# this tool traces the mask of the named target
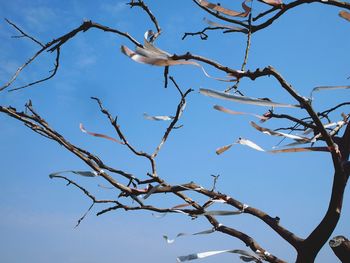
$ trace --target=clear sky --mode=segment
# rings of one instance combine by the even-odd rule
[[[13,263],[31,262],[46,263],[174,262],[177,256],[200,251],[245,248],[243,242],[218,233],[205,236],[185,237],[168,246],[162,238],[163,233],[172,237],[181,232],[197,232],[211,227],[203,218],[193,220],[183,215],[168,215],[163,218],[156,218],[149,212],[114,212],[98,217],[94,215],[104,207],[95,207],[78,228],[74,229],[76,223],[90,205],[90,200],[72,186],[66,187],[63,181],[49,179],[49,173],[65,170],[88,170],[87,166],[56,143],[37,135],[16,121],[0,114],[1,185],[0,196],[0,262]],[[182,128],[174,131],[158,158],[159,174],[171,183],[178,184],[193,181],[206,187],[211,187],[213,174],[220,174],[217,189],[249,205],[256,207],[281,218],[281,224],[302,237],[306,237],[322,218],[327,208],[331,187],[333,171],[330,155],[323,153],[306,153],[273,155],[260,152],[238,145],[218,157],[215,153],[215,148],[234,142],[240,136],[251,139],[268,150],[280,141],[257,132],[249,125],[250,117],[228,115],[211,109],[214,104],[219,104],[234,110],[262,114],[268,109],[260,107],[240,105],[206,97],[199,94],[199,88],[225,89],[228,84],[206,78],[200,69],[192,66],[177,66],[169,70],[183,90],[190,88],[195,90],[188,98],[188,104],[181,120]],[[145,120],[142,116],[144,112],[154,115],[173,115],[180,97],[174,87],[163,88],[163,69],[135,63],[120,52],[121,44],[134,48],[126,39],[96,30],[92,30],[76,37],[63,47],[60,68],[55,78],[43,84],[17,92],[1,92],[0,103],[22,109],[28,99],[32,99],[34,107],[57,130],[74,143],[99,155],[110,165],[144,177],[149,168],[144,160],[136,158],[119,145],[81,133],[78,123],[83,123],[89,130],[116,136],[90,97],[99,97],[112,114],[119,116],[120,125],[131,142],[143,151],[152,151],[159,142],[168,123]],[[350,70],[348,57],[350,42],[350,23],[338,17],[339,9],[315,4],[302,6],[283,16],[270,27],[253,35],[248,69],[272,65],[306,98],[316,85],[349,85]],[[154,29],[147,16],[139,9],[131,9],[121,0],[92,1],[64,0],[16,0],[8,1],[0,0],[0,17],[10,19],[27,32],[46,42],[73,29],[86,19],[128,32],[141,41],[146,30]],[[188,51],[211,58],[238,70],[242,62],[246,39],[244,35],[209,32],[209,40],[201,41],[197,36],[181,40],[183,33],[200,30],[206,26],[202,19],[209,16],[191,1],[147,1],[158,19],[163,32],[156,44],[170,53],[182,54]],[[10,38],[17,33],[3,20],[0,24],[0,82],[5,83],[20,65],[37,50],[37,46],[26,39]],[[219,218],[221,222],[248,233],[270,252],[290,262],[294,261],[295,253],[287,244],[258,220],[247,215]],[[280,102],[295,103],[271,77],[252,82],[243,79],[240,87],[246,95],[254,97],[267,97]],[[52,54],[47,54],[23,72],[15,85],[21,85],[47,75],[54,61]],[[319,92],[315,97],[314,106],[318,112],[338,102],[349,100],[349,91],[338,90],[330,92]],[[345,193],[343,214],[333,235],[344,235],[350,238],[350,192]],[[96,187],[102,181],[69,175],[100,197],[117,195],[113,191]],[[201,262],[240,262],[237,255],[221,255],[201,260]],[[315,262],[338,262],[327,244]],[[176,200],[159,195],[150,197],[148,202],[168,206],[176,204]],[[224,77],[222,73],[206,66],[207,71],[213,76]],[[240,1],[224,1],[234,9],[240,8]],[[281,122],[266,122],[264,126],[276,129]],[[264,5],[256,3],[256,12],[265,9]],[[291,114],[304,116],[296,110],[286,110]],[[338,112],[334,120],[341,119]]]

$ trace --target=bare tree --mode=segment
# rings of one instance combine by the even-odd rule
[[[210,31],[218,31],[228,34],[237,34],[246,39],[246,47],[243,51],[244,57],[240,68],[232,68],[215,60],[188,52],[181,54],[171,54],[155,46],[155,42],[162,34],[160,23],[147,4],[141,0],[135,0],[127,4],[133,8],[142,8],[155,29],[146,31],[143,42],[126,32],[88,20],[66,33],[46,43],[41,42],[9,19],[5,21],[19,33],[19,37],[28,39],[38,45],[38,50],[16,71],[11,79],[1,87],[0,91],[13,91],[30,87],[54,79],[60,66],[60,54],[65,45],[83,33],[87,33],[93,29],[119,36],[136,46],[134,50],[122,44],[121,51],[135,62],[163,67],[164,87],[172,86],[178,91],[178,102],[173,115],[152,116],[145,114],[146,119],[157,121],[164,121],[169,123],[154,150],[149,152],[142,151],[128,139],[127,132],[99,98],[92,97],[101,113],[115,131],[116,137],[88,131],[82,124],[80,130],[90,135],[110,140],[127,149],[134,155],[147,161],[150,165],[144,175],[134,174],[108,164],[97,155],[75,144],[51,126],[35,109],[30,99],[25,106],[25,111],[18,110],[10,106],[0,106],[0,111],[12,118],[16,119],[35,132],[58,143],[81,160],[90,168],[86,171],[68,171],[85,177],[96,177],[103,180],[118,193],[118,198],[100,199],[89,190],[66,175],[67,171],[52,173],[49,177],[63,180],[79,189],[91,202],[88,212],[96,205],[101,204],[108,205],[96,214],[100,215],[117,210],[146,210],[161,214],[172,213],[180,213],[193,219],[201,216],[205,218],[213,229],[195,234],[204,234],[219,232],[241,240],[251,251],[237,249],[190,255],[177,258],[179,262],[196,259],[218,253],[227,252],[240,254],[242,260],[257,262],[285,262],[256,241],[247,231],[219,223],[218,217],[223,216],[247,214],[264,223],[295,249],[297,255],[296,262],[314,262],[318,253],[330,238],[341,216],[345,188],[350,172],[349,156],[350,152],[350,140],[349,113],[344,112],[350,104],[346,97],[341,103],[317,111],[313,107],[313,95],[320,90],[349,89],[350,86],[320,86],[313,89],[309,97],[302,96],[278,70],[271,66],[251,70],[246,68],[253,34],[264,30],[289,12],[307,4],[318,4],[341,9],[339,15],[344,19],[350,21],[350,3],[333,0],[298,0],[285,3],[279,0],[245,0],[242,4],[243,10],[234,11],[226,6],[202,0],[193,0],[193,8],[200,8],[219,23],[206,18],[207,27],[196,32],[185,32],[182,38],[186,39],[192,36],[198,36],[203,40],[208,39]],[[170,74],[170,67],[177,65],[188,65],[200,68],[206,77],[231,84],[226,90],[200,89],[200,93],[207,96],[239,103],[262,106],[270,108],[262,115],[234,111],[218,105],[213,106],[216,110],[233,115],[249,114],[264,124],[249,123],[258,131],[271,136],[276,136],[294,141],[282,149],[266,150],[248,139],[240,138],[233,143],[218,148],[215,152],[219,155],[227,151],[235,144],[241,144],[259,151],[274,153],[316,151],[327,152],[332,160],[334,170],[333,183],[328,209],[323,218],[313,230],[305,237],[300,237],[282,225],[279,218],[234,198],[227,194],[216,190],[217,175],[213,175],[213,185],[206,188],[194,182],[173,184],[165,180],[163,175],[158,172],[158,155],[174,131],[182,127],[180,121],[192,89],[184,90]],[[241,81],[247,79],[254,81],[266,77],[272,77],[279,85],[295,102],[291,104],[281,103],[271,100],[267,91],[265,98],[254,98],[246,96],[240,86]],[[16,79],[28,65],[39,59],[46,52],[55,54],[54,68],[48,76],[18,87],[14,86]],[[159,197],[166,193],[179,199],[181,203],[168,208],[146,200],[151,196]],[[260,126],[275,120],[283,120],[284,125],[273,129]],[[339,257],[343,262],[349,262],[350,254],[349,246],[345,246]],[[213,68],[226,76],[220,78],[208,73],[206,68]],[[210,208],[219,202],[227,206],[227,210],[214,210]],[[298,113],[290,114],[288,108],[298,109]],[[79,220],[77,226],[86,217],[86,212]],[[332,248],[336,247],[333,241]]]

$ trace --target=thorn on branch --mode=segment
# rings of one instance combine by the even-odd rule
[[[119,209],[120,208],[122,207],[120,205],[116,205],[111,207],[110,207],[103,210],[97,213],[96,216],[99,216],[108,212]]]
[[[280,219],[277,215],[274,219],[277,225],[278,223],[279,225]]]
[[[174,126],[173,129],[179,129],[183,127],[185,125],[182,124],[178,126]]]
[[[51,73],[49,76],[44,78],[30,83],[19,87],[10,89],[9,92],[10,92],[26,88],[30,86],[32,86],[38,84],[42,82],[44,82],[52,78],[56,75],[57,72],[59,67],[60,52],[60,48],[59,46],[56,50],[56,57],[53,69],[49,70],[49,73]]]

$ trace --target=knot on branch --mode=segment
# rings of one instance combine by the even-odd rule
[[[340,260],[344,263],[349,262],[350,254],[350,242],[346,237],[339,235],[341,236],[336,236],[332,238],[329,242],[329,244],[333,251]]]
[[[280,217],[276,216],[274,219],[275,223],[278,224],[280,223]]]
[[[91,28],[93,24],[92,20],[90,20],[84,19],[82,26],[82,31],[85,32]]]

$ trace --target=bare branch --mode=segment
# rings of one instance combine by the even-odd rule
[[[78,184],[72,180],[64,176],[58,175],[52,175],[49,177],[54,178],[60,178],[68,182],[67,186],[68,185],[72,184],[73,185],[79,189],[88,197],[92,200],[92,204],[79,220],[78,220],[76,225],[75,227],[76,229],[85,218],[88,213],[96,203],[113,203],[118,204],[118,201],[114,200],[99,200],[94,197],[90,192],[83,187]]]
[[[68,33],[41,46],[43,47],[38,51],[21,66],[17,70],[10,80],[0,88],[0,91],[4,90],[12,84],[17,78],[21,71],[25,68],[32,62],[40,55],[45,51],[51,52],[56,51],[57,53],[56,58],[56,62],[55,67],[52,74],[48,77],[44,79],[33,82],[17,89],[28,87],[52,78],[55,75],[59,65],[59,49],[68,41],[74,37],[80,32],[85,32],[92,28],[100,29],[105,32],[110,32],[124,37],[128,39],[137,46],[142,47],[142,45],[126,32],[122,32],[118,30],[90,21],[84,21],[80,26],[74,29]]]
[[[142,8],[148,15],[155,26],[157,31],[157,34],[154,35],[152,40],[155,40],[161,33],[161,29],[156,18],[153,14],[149,8],[144,2],[145,1],[139,0],[133,0],[127,5],[130,5],[131,8],[136,6]],[[138,2],[135,2],[136,1]]]
[[[44,82],[54,77],[56,74],[59,67],[60,52],[60,48],[58,48],[54,51],[56,52],[56,57],[54,67],[51,71],[53,72],[47,77],[30,83],[16,88],[11,89],[8,91],[14,91],[26,88],[30,86],[38,84],[42,82]]]
[[[246,67],[248,61],[248,57],[250,49],[251,44],[252,28],[252,15],[250,12],[248,22],[249,27],[248,29],[246,47],[244,57],[244,59],[241,67],[241,71],[243,71],[247,68]],[[225,92],[228,92],[233,89],[238,93],[243,96],[243,94],[238,90],[239,82],[240,84],[240,79],[238,79],[235,85],[225,90]]]
[[[283,4],[281,9],[273,8],[268,12],[263,13],[254,18],[253,21],[255,21],[265,16],[271,12],[278,10],[279,10],[276,14],[266,21],[260,24],[261,25],[256,25],[252,26],[252,31],[253,33],[263,29],[269,26],[286,12],[295,8],[298,6],[305,4],[316,3],[334,6],[344,8],[348,10],[350,10],[350,5],[348,2],[344,2],[336,0],[329,0],[325,1],[321,0],[296,0],[298,1],[291,2],[287,4]]]
[[[17,69],[15,73],[9,81],[1,87],[0,88],[0,92],[8,87],[16,80],[18,76],[24,68],[25,68],[41,54],[45,49],[45,47],[44,47],[37,52],[22,65]]]
[[[233,228],[228,227],[221,224],[212,216],[206,215],[206,219],[211,223],[215,230],[237,238],[243,242],[254,252],[259,252],[263,256],[266,261],[270,262],[281,263],[285,263],[285,261],[281,260],[273,255],[269,253],[264,249],[251,237],[244,233],[237,230]],[[203,207],[200,206],[190,198],[186,196],[180,192],[176,192],[175,194],[198,210],[199,212],[203,212]],[[201,192],[201,190],[197,190],[202,187],[193,184],[196,190],[198,192],[205,194],[205,192]],[[202,190],[209,194],[213,192],[206,190]],[[237,207],[242,210],[244,207],[242,203],[242,207]]]
[[[305,127],[306,128],[310,128],[314,130],[315,131],[317,131],[317,126],[314,125],[306,122],[302,120],[286,114],[277,114],[271,111],[270,111],[268,115],[269,119],[270,118],[287,119]]]
[[[182,97],[181,96],[181,100],[177,108],[177,110],[174,118],[168,127],[160,143],[157,147],[153,154],[152,153],[152,158],[155,158],[158,154],[162,146],[163,146],[167,139],[171,131],[172,131],[180,117],[182,113],[183,109],[184,106],[186,102],[185,99],[188,94],[194,90],[191,89],[187,90],[183,95],[180,89],[179,90],[179,91]]]
[[[28,127],[34,131],[38,131],[43,134],[65,147],[66,149],[74,154],[83,161],[103,178],[116,188],[131,195],[140,192],[130,188],[120,183],[113,178],[101,169],[100,164],[101,164],[101,160],[88,152],[82,150],[69,142],[61,135],[50,127],[45,120],[43,120],[40,116],[36,114],[34,110],[30,104],[27,104],[27,108],[34,114],[33,116],[17,111],[13,108],[0,106],[0,111],[20,121]]]
[[[26,33],[16,25],[8,19],[6,18],[5,17],[5,21],[13,27],[23,35],[19,36],[16,36],[16,38],[24,37],[28,38],[34,42],[42,47],[44,47],[44,44],[43,44],[38,40],[35,38],[31,36]]]
[[[206,40],[208,39],[208,35],[204,32],[209,31],[219,30],[223,29],[226,30],[226,28],[220,27],[206,27],[202,30],[197,32],[185,32],[182,38],[183,41],[186,37],[191,36],[199,35],[201,39],[202,40]]]
[[[341,103],[335,106],[320,113],[321,116],[326,115],[327,115],[332,112],[336,110],[341,107],[345,106],[350,105],[350,102],[343,102],[345,103]]]

